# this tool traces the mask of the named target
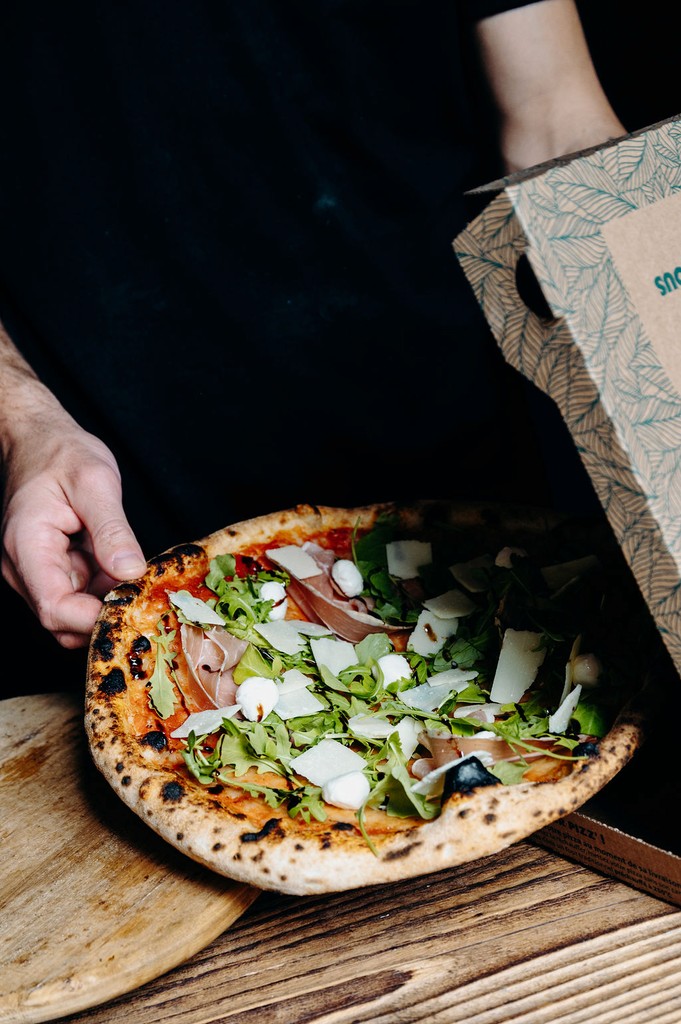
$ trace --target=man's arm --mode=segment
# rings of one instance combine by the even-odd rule
[[[500,119],[500,149],[507,171],[511,172],[624,135],[626,131],[605,94],[592,61],[574,0],[540,0],[535,3],[488,17],[478,22],[476,29],[482,63]]]
[[[122,507],[120,475],[113,455],[102,442],[82,429],[34,374],[0,324],[0,462],[4,482],[2,568],[4,579],[25,599],[43,625],[66,648],[86,646],[101,604],[100,597],[117,581],[141,575],[145,567],[143,554],[127,521]]]

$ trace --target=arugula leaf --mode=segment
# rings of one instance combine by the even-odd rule
[[[175,653],[169,649],[176,635],[176,630],[166,633],[162,620],[158,621],[157,626],[158,634],[150,638],[157,648],[154,670],[150,679],[148,689],[148,699],[151,706],[163,720],[173,716],[178,701],[175,694],[173,664]]]

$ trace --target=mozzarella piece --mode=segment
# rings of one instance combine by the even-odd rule
[[[572,678],[574,682],[589,687],[595,686],[598,682],[603,669],[601,661],[594,653],[579,654],[574,660],[572,667]]]
[[[573,713],[576,708],[580,698],[582,686],[578,684],[574,688],[562,702],[554,714],[549,716],[548,725],[549,732],[554,733],[564,733],[568,726]]]
[[[354,562],[348,559],[338,559],[333,565],[331,571],[331,576],[342,592],[348,597],[358,596],[362,591],[364,586],[364,582],[361,574]]]
[[[361,771],[353,771],[333,778],[322,786],[322,796],[325,802],[341,808],[355,810],[360,808],[370,794],[370,782]]]
[[[419,575],[419,567],[432,564],[432,548],[430,542],[415,540],[399,540],[386,543],[386,551],[388,572],[393,576],[399,579],[413,579]]]
[[[233,717],[240,709],[238,703],[224,707],[207,709],[203,711],[190,714],[185,721],[170,734],[172,738],[187,738],[192,731],[198,736],[203,736],[216,731],[221,726],[223,719]]]
[[[454,588],[436,597],[423,601],[423,607],[432,612],[440,618],[464,617],[470,614],[476,607],[475,603],[465,594],[460,590]]]
[[[334,739],[323,739],[290,761],[291,770],[307,779],[315,785],[323,787],[331,779],[349,772],[360,771],[365,767],[367,763],[363,757]]]
[[[390,653],[379,658],[376,663],[378,668],[382,674],[384,688],[400,679],[410,679],[412,676],[412,671],[408,659],[403,655],[395,653]],[[375,671],[376,676],[379,674]]]
[[[495,559],[495,565],[499,567],[508,568],[513,568],[513,556],[523,557],[527,557],[527,551],[519,547],[505,546],[498,553]]]
[[[442,618],[425,608],[421,611],[407,644],[407,649],[423,656],[432,656],[440,651],[448,638],[457,632],[458,624],[458,618]]]
[[[282,583],[278,581],[266,581],[262,586],[260,592],[260,599],[263,601],[273,601],[274,603],[268,617],[270,621],[283,620],[285,617],[288,605],[287,594],[286,589]]]
[[[320,575],[322,571],[316,561],[298,545],[285,545],[279,548],[266,550],[267,556],[276,564],[287,571],[297,579],[303,579],[313,576]]]
[[[498,702],[502,704],[518,702],[532,684],[545,657],[546,649],[537,649],[541,639],[541,634],[530,631],[519,631],[509,628],[504,633],[499,657],[490,693],[490,702]]]
[[[343,669],[359,664],[355,648],[350,642],[329,637],[311,638],[309,643],[316,662],[319,667],[324,666],[336,677]]]
[[[280,620],[266,623],[255,623],[253,628],[276,650],[289,655],[294,655],[304,649],[306,642],[297,629],[292,620]]]
[[[192,595],[186,589],[178,592],[168,592],[168,597],[171,603],[182,612],[186,619],[198,625],[209,624],[225,625],[225,620],[210,606],[204,601]]]
[[[263,721],[276,706],[279,698],[279,690],[275,681],[264,677],[252,676],[245,679],[237,688],[237,702],[245,718],[255,722]]]

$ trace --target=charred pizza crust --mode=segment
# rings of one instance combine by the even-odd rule
[[[145,696],[152,658],[148,635],[155,627],[164,604],[164,594],[206,574],[211,558],[226,551],[249,553],[276,538],[278,544],[295,543],[341,528],[371,527],[382,513],[393,513],[413,534],[426,536],[442,522],[478,534],[490,544],[504,544],[508,537],[538,539],[561,521],[541,510],[425,501],[414,504],[383,503],[354,509],[302,506],[231,525],[195,543],[178,546],[149,560],[147,573],[137,582],[119,585],[107,595],[91,641],[86,682],[85,725],[93,761],[121,799],[157,833],[188,856],[225,876],[263,888],[294,894],[311,894],[349,889],[432,872],[495,853],[576,809],[604,786],[629,760],[645,734],[645,695],[630,700],[599,747],[568,774],[552,781],[502,785],[460,784],[444,798],[440,816],[430,821],[389,817],[377,809],[367,812],[367,826],[375,850],[369,848],[352,812],[331,808],[327,820],[306,822],[228,785],[203,786],[188,773],[180,757],[171,751]]]

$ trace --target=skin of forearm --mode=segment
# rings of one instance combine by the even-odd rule
[[[0,323],[0,471],[6,473],[22,441],[30,440],[32,444],[40,441],[40,435],[50,435],[56,421],[72,420],[50,391],[41,381],[13,343],[4,327]]]
[[[574,0],[540,0],[536,3],[481,20],[476,28],[481,60],[499,116],[501,154],[509,172],[621,136],[626,131],[603,89],[592,60]]]

